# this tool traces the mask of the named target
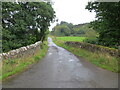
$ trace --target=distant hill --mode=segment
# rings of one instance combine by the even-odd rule
[[[82,24],[74,25],[74,27],[79,27],[90,23],[84,23]]]
[[[80,24],[76,25],[71,24],[73,23],[68,23],[63,21],[62,22],[54,27],[51,32],[51,35],[56,36],[73,36],[88,37],[96,37],[97,34],[96,31],[91,28],[89,23]]]

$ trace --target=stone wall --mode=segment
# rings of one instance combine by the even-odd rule
[[[98,45],[88,44],[90,43],[76,42],[69,41],[64,43],[67,45],[75,47],[80,48],[82,48],[92,52],[96,52],[107,53],[111,55],[111,56],[120,57],[120,50],[106,47]]]
[[[3,59],[1,60],[8,59],[13,59],[20,58],[30,55],[34,55],[36,51],[40,49],[40,44],[42,44],[42,42],[40,41],[38,42],[37,42],[34,44],[29,45],[24,47],[18,48],[19,49],[8,51],[10,52],[0,54],[0,60]]]

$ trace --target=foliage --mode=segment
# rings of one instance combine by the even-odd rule
[[[119,18],[120,14],[120,2],[112,2],[114,3],[107,2],[89,2],[87,6],[86,5],[86,9],[88,9],[91,13],[91,11],[95,11],[96,12],[96,16],[97,20],[91,23],[93,28],[99,33],[99,37],[98,38],[99,44],[106,46],[112,47],[116,47],[120,45],[120,16]]]
[[[15,3],[9,2],[3,2],[2,5],[2,17],[3,35],[3,51],[6,52],[10,50],[14,49],[31,44],[41,40],[43,42],[46,36],[48,31],[47,32],[49,25],[50,27],[50,22],[53,21],[54,17],[55,17],[54,13],[55,13],[50,3],[44,2],[23,2]]]
[[[70,29],[67,25],[69,23],[63,22],[61,22],[60,26],[59,24],[52,29],[54,30],[50,33],[53,35],[58,36],[70,36],[70,32],[71,34]]]
[[[87,24],[83,24],[73,25],[72,23],[68,23],[63,21],[61,23],[54,27],[52,31],[51,30],[51,35],[58,36],[74,36],[89,37],[96,37],[97,34],[96,31],[91,28],[89,24],[85,23]]]
[[[93,44],[98,44],[98,38],[85,38],[87,39],[83,40],[83,42]]]
[[[70,31],[68,27],[64,25],[60,25],[62,26],[58,26],[53,29],[57,30],[53,33],[57,36],[69,36],[70,35]]]
[[[80,24],[75,26],[74,28],[74,32],[77,32],[75,34],[79,36],[90,37],[96,37],[97,33],[96,32],[93,28],[90,27],[90,24],[86,23],[87,24]]]

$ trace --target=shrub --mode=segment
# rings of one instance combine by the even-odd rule
[[[93,44],[98,44],[98,39],[96,38],[87,38],[82,42]]]

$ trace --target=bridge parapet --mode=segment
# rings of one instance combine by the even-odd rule
[[[43,44],[41,43],[43,42],[39,41],[37,42],[34,44],[33,44],[26,46],[13,50],[9,51],[10,52],[0,54],[0,60],[10,59],[14,59],[24,57],[26,56],[35,54],[36,51],[40,49],[40,44]]]

